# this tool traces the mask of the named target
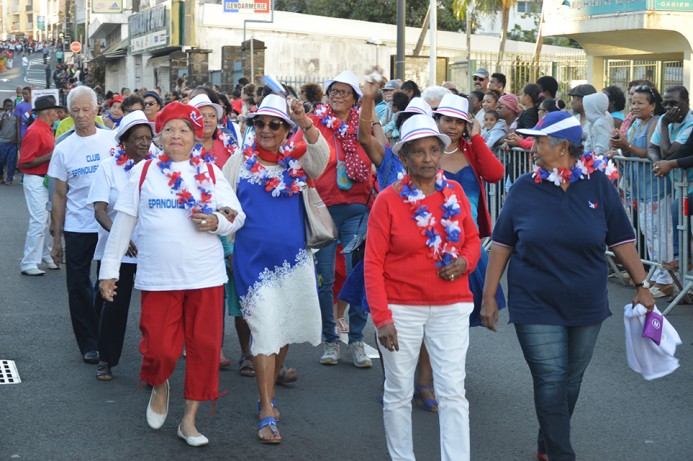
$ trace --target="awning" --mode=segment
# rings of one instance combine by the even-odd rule
[[[100,55],[106,59],[117,59],[125,57],[127,55],[128,47],[128,38],[122,40],[116,44],[110,47],[103,51]]]

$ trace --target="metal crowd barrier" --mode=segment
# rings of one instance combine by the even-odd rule
[[[619,170],[619,179],[616,184],[623,204],[634,228],[636,236],[636,248],[644,265],[649,268],[647,279],[652,283],[660,280],[668,281],[667,273],[679,291],[664,311],[665,315],[686,297],[688,302],[693,302],[693,297],[688,294],[693,288],[693,274],[688,269],[691,259],[690,252],[690,226],[687,170],[673,169],[666,178],[657,178],[652,173],[652,163],[647,159],[616,156],[612,157]],[[533,160],[531,152],[514,147],[512,150],[495,149],[494,153],[504,165],[506,170],[504,179],[495,184],[487,184],[487,201],[492,222],[496,222],[508,190],[517,177],[532,170]],[[614,277],[626,286],[631,283],[625,271],[621,269],[613,252],[607,250],[606,258]],[[679,264],[678,270],[667,270],[661,264],[678,258]],[[679,255],[675,258],[673,253],[675,237],[678,237]],[[677,219],[677,226],[672,225],[672,212]],[[483,242],[487,248],[491,245],[490,238]]]

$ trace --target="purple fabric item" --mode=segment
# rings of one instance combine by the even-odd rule
[[[650,338],[653,342],[659,346],[661,341],[662,334],[663,320],[663,316],[655,311],[651,311],[646,315],[645,320],[645,324],[643,329],[642,338]]]

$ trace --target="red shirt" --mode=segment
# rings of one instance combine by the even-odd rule
[[[503,165],[488,147],[482,137],[477,134],[471,138],[471,143],[467,143],[460,140],[460,146],[465,157],[477,176],[481,192],[478,207],[478,220],[480,237],[483,238],[491,235],[492,229],[492,223],[487,204],[484,181],[490,183],[495,183],[499,181],[503,178],[505,169]]]
[[[55,146],[55,141],[51,127],[40,119],[38,117],[29,127],[26,132],[22,141],[19,161],[20,171],[26,174],[39,175],[46,175],[48,171],[49,161],[43,163],[32,168],[28,168],[22,167],[22,164],[30,162],[39,157],[43,156],[52,152]]]
[[[461,302],[473,302],[473,296],[469,288],[467,274],[473,272],[479,259],[481,245],[478,232],[472,217],[469,203],[461,187],[457,182],[449,181],[453,186],[462,211],[457,217],[460,229],[460,240],[456,245],[459,256],[467,261],[467,268],[464,276],[452,281],[444,280],[438,277],[435,262],[429,255],[429,249],[423,236],[412,217],[410,207],[399,194],[398,182],[378,194],[369,219],[364,265],[367,296],[373,321],[378,328],[392,322],[392,314],[387,304],[422,305],[446,305]],[[436,192],[422,200],[436,219],[436,229],[443,237],[445,231],[439,223],[442,217],[443,193]]]
[[[366,182],[354,182],[350,190],[346,191],[340,189],[337,185],[337,156],[341,160],[345,160],[345,153],[340,142],[337,138],[333,130],[324,126],[321,122],[320,118],[312,114],[307,114],[313,122],[315,128],[319,129],[322,135],[326,140],[330,148],[330,158],[327,166],[322,175],[315,180],[315,186],[319,193],[324,203],[328,206],[340,204],[366,204],[367,199],[372,186],[372,177]],[[360,158],[370,167],[372,166],[372,161],[357,142],[357,152]],[[305,142],[303,133],[300,129],[294,137],[294,143]]]

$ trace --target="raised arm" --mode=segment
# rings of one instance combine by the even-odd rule
[[[374,99],[377,92],[377,86],[371,82],[366,82],[363,86],[363,91],[364,95],[362,99],[361,106],[362,110],[360,115],[359,124],[358,139],[360,144],[375,166],[378,167],[381,165],[385,155],[385,149],[386,139],[380,141],[373,136],[372,131],[375,126],[382,134],[383,138],[385,138],[382,128],[375,114],[375,108]]]

